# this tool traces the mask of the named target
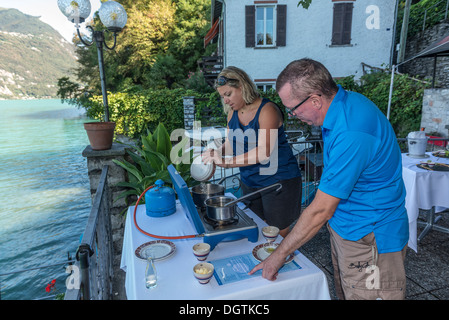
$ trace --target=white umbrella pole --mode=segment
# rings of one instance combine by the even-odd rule
[[[387,113],[387,118],[389,121],[390,114],[391,104],[393,89],[394,78],[395,70],[396,66],[394,64],[392,67],[392,71],[390,83],[390,88],[389,97]]]

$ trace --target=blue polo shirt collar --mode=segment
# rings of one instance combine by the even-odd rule
[[[341,106],[340,102],[344,100],[346,98],[347,92],[343,89],[341,85],[337,85],[338,87],[338,91],[331,103],[331,104],[326,114],[322,127],[323,129],[332,130],[334,127],[338,117]]]

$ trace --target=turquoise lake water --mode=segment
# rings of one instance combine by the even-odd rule
[[[66,261],[68,252],[73,258],[86,223],[91,204],[86,158],[82,157],[82,152],[89,143],[83,125],[85,120],[81,110],[67,104],[62,104],[58,98],[54,100],[0,101],[0,274],[25,269],[48,265]],[[37,299],[47,296],[45,289],[50,280],[57,279],[56,288],[61,292],[65,292],[65,265],[0,277],[1,299]]]

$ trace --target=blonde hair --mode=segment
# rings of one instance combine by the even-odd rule
[[[230,80],[225,84],[234,88],[240,88],[242,93],[242,97],[247,105],[252,103],[259,97],[259,93],[254,83],[251,79],[246,72],[241,69],[234,66],[228,66],[221,71],[217,78],[223,76],[229,79],[236,79],[234,80]],[[224,103],[222,98],[222,102],[224,113],[228,114],[231,109],[230,106]],[[216,82],[214,87],[216,90],[219,86]]]

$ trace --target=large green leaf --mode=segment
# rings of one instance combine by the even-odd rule
[[[145,160],[150,163],[151,167],[157,170],[159,169],[161,165],[161,161],[159,157],[155,154],[156,150],[153,147],[153,143],[148,139],[143,138],[142,141],[143,147],[140,151]]]
[[[157,178],[163,180],[166,184],[170,184],[171,185],[172,183],[168,170],[163,170],[165,171],[161,171],[156,174]]]
[[[150,176],[145,177],[142,181],[142,182],[144,186],[144,190],[148,188],[150,186],[154,185],[157,179],[157,173],[155,173]]]
[[[148,130],[147,136],[142,135],[141,139],[143,147],[144,148],[146,148],[150,150],[156,151],[157,149],[156,139],[154,138],[152,133],[149,131]]]
[[[157,147],[156,146],[156,151],[160,153],[169,159],[172,146],[168,132],[163,124],[164,123],[159,123],[159,124],[156,129],[153,136],[153,139],[156,139]]]
[[[145,160],[149,162],[151,166],[155,171],[159,171],[164,165],[164,163],[166,168],[166,164],[167,160],[163,155],[157,152],[150,150],[144,150],[143,152]]]
[[[130,188],[140,191],[144,192],[142,185],[141,187],[141,183],[135,183],[123,181],[119,182],[114,186]]]
[[[155,171],[155,169],[151,166],[152,165],[145,160],[145,159],[140,156],[135,154],[135,153],[130,152],[129,154],[133,161],[137,164],[138,164],[141,170],[143,175],[146,176],[153,174]]]
[[[136,177],[139,181],[143,179],[143,177],[137,168],[132,164],[125,160],[122,161],[124,162],[121,162],[115,159],[111,160],[116,164],[120,166]]]
[[[119,196],[118,194],[117,198],[113,201],[116,202],[123,198],[127,198],[129,196],[133,196],[135,195],[139,197],[142,194],[135,190],[131,190],[133,189],[122,192]],[[140,204],[144,203],[144,197],[141,198]]]

